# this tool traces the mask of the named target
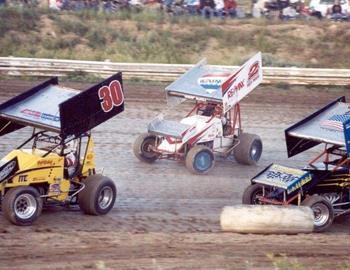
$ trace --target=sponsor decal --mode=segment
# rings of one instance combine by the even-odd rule
[[[301,187],[307,183],[312,180],[311,174],[305,171],[297,169],[285,167],[280,165],[273,164],[269,169],[262,174],[258,176],[254,179],[254,182],[276,186],[281,188],[286,189],[288,194],[292,192]]]
[[[294,183],[287,188],[287,193],[289,194],[305,185],[307,183],[311,181],[312,179],[311,174],[308,173],[299,178],[297,182]]]
[[[108,85],[110,86],[103,86],[98,90],[98,94],[100,101],[101,107],[104,112],[108,112],[112,110],[114,108],[112,107],[117,107],[123,104],[124,101],[124,97],[122,87],[119,81],[115,80],[114,80]]]
[[[39,160],[37,163],[38,166],[44,166],[53,165],[53,160]]]
[[[249,86],[255,81],[259,78],[259,61],[256,61],[249,69],[248,76],[248,80],[247,85]]]
[[[329,118],[325,120],[321,121],[320,126],[323,128],[330,130],[339,131],[343,131],[343,124],[350,119],[350,111],[349,111],[344,114],[338,114],[334,115]]]
[[[243,80],[239,82],[231,88],[230,86],[230,89],[227,94],[228,96],[228,98],[230,98],[240,90],[243,88],[244,88],[244,82]]]
[[[56,183],[55,184],[51,184],[49,188],[49,192],[54,193],[60,193],[60,185]]]
[[[0,171],[0,182],[1,182],[5,179],[13,172],[16,167],[17,163],[16,160],[13,160],[11,161],[3,166],[3,167]]]
[[[29,175],[19,175],[19,179],[18,182],[26,182],[27,180],[27,176]]]
[[[43,177],[35,177],[31,180],[36,182],[37,181],[43,181],[47,180]]]
[[[203,76],[198,79],[197,83],[204,88],[210,91],[211,90],[216,90],[220,88],[222,84],[227,78],[230,74],[231,73],[215,73],[211,74],[207,74]]]
[[[60,118],[61,117],[50,114],[37,111],[29,109],[24,109],[20,112],[24,115],[37,120],[40,120],[58,122],[60,121]]]

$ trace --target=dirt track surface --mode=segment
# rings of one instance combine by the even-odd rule
[[[99,127],[94,131],[98,168],[104,168],[104,173],[115,180],[119,192],[115,207],[108,216],[96,217],[83,215],[78,209],[64,209],[59,207],[47,209],[32,227],[18,227],[11,225],[0,215],[0,269],[173,269],[276,269],[275,266],[287,265],[287,269],[293,269],[301,265],[315,269],[333,269],[350,264],[350,221],[347,216],[336,220],[330,231],[322,234],[279,235],[246,235],[220,232],[219,217],[222,206],[240,204],[242,192],[256,173],[272,162],[293,166],[301,166],[314,155],[315,151],[288,160],[286,156],[283,131],[286,127],[339,96],[348,94],[348,90],[295,88],[291,89],[274,89],[270,87],[260,87],[242,102],[243,124],[246,131],[259,134],[264,142],[264,152],[258,167],[241,166],[233,161],[218,161],[213,171],[207,176],[190,175],[182,163],[162,160],[151,165],[139,162],[132,154],[132,144],[137,135],[145,131],[148,122],[161,112],[173,119],[180,119],[190,106],[182,105],[175,110],[167,109],[162,86],[148,86],[125,84],[126,111]],[[0,81],[0,100],[4,101],[29,87],[34,82],[20,81]],[[0,154],[4,155],[26,138],[30,131],[24,130],[2,137],[0,144]],[[79,88],[84,88],[79,84],[65,84]]]

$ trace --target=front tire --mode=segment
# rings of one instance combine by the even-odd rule
[[[242,198],[242,204],[253,205],[260,204],[262,203],[258,200],[257,196],[262,196],[263,194],[263,186],[259,184],[252,184],[245,189]]]
[[[317,195],[313,195],[306,198],[301,204],[304,206],[308,206],[313,210],[314,214],[314,231],[317,232],[321,232],[325,231],[330,227],[333,222],[334,218],[334,213],[333,208],[330,202],[321,196]]]
[[[85,188],[78,194],[78,202],[81,209],[85,214],[94,215],[102,215],[106,214],[113,208],[117,194],[116,186],[113,181],[109,178],[105,176],[101,175],[93,175],[86,178],[83,182],[85,184]]]
[[[209,172],[214,166],[215,164],[215,160],[214,155],[212,151],[209,147],[202,145],[196,145],[190,149],[186,156],[186,161],[185,161],[187,169],[192,173],[197,174],[205,174]]]
[[[10,189],[5,195],[2,204],[2,208],[5,218],[15,225],[24,226],[28,226],[32,224],[40,215],[42,211],[42,207],[43,203],[39,193],[35,188],[27,186],[29,187],[18,187]]]
[[[254,134],[244,133],[243,133],[238,137],[239,143],[234,149],[234,156],[237,162],[246,165],[256,165],[260,158],[262,153],[263,146],[260,137]]]
[[[154,162],[158,159],[158,154],[154,152],[150,149],[151,146],[155,147],[156,145],[156,136],[152,135],[148,133],[145,133],[138,136],[134,143],[133,148],[134,155],[141,161],[149,163],[153,163]]]

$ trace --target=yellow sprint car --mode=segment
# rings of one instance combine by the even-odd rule
[[[115,184],[110,178],[96,173],[94,157],[94,145],[90,130],[124,110],[124,98],[121,73],[118,73],[82,92],[58,85],[57,77],[50,79],[0,105],[0,137],[25,127],[33,129],[32,136],[16,149],[7,154],[0,162],[0,197],[1,207],[4,217],[14,224],[19,225],[31,225],[40,215],[43,207],[47,204],[78,204],[85,214],[102,215],[107,213],[113,208],[117,192]]]

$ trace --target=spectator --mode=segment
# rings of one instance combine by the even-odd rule
[[[199,0],[186,0],[185,4],[186,6],[187,12],[191,15],[196,15],[198,14],[199,6]]]
[[[215,16],[217,16],[221,18],[224,18],[224,0],[214,0],[215,2]]]
[[[236,16],[237,14],[237,4],[235,0],[224,0],[224,8],[226,15],[231,17],[232,18]]]
[[[62,4],[62,0],[48,0],[48,4],[50,9],[55,10],[61,10],[63,2]]]
[[[173,14],[177,16],[182,15],[184,12],[184,0],[175,0],[173,6]]]
[[[285,20],[296,19],[297,15],[297,12],[294,6],[291,5],[287,7],[282,10],[282,18]]]
[[[165,11],[169,13],[173,11],[172,10],[173,0],[164,0]]]
[[[298,0],[295,4],[295,8],[297,13],[297,17],[303,19],[309,19],[310,14],[309,14],[308,10],[305,6],[304,0]]]
[[[213,15],[214,13],[215,5],[214,0],[200,0],[200,6],[201,12],[203,17],[206,18],[210,19]]]
[[[335,0],[334,4],[331,9],[331,19],[336,20],[341,20],[343,17],[342,10],[342,6],[341,8],[340,2],[339,0]]]
[[[75,3],[71,3],[71,8],[73,8],[73,10],[78,11],[80,11],[84,9],[85,5],[84,1],[82,0],[77,0],[75,1],[73,2]]]
[[[107,0],[103,0],[102,3],[102,10],[107,13],[110,13],[112,9],[111,2],[112,1]]]

